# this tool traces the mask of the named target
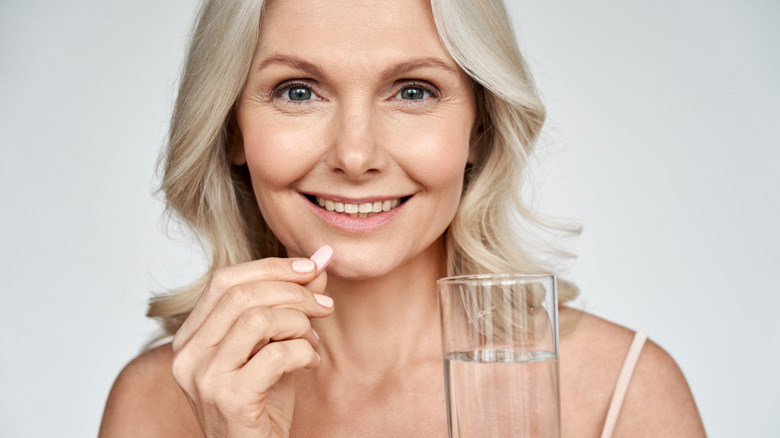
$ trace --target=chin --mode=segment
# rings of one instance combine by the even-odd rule
[[[366,281],[380,278],[395,274],[406,276],[413,276],[422,275],[421,270],[434,269],[438,266],[443,269],[446,265],[446,252],[444,248],[443,239],[441,236],[425,246],[413,248],[403,247],[395,248],[390,245],[375,245],[365,242],[354,244],[331,244],[334,248],[334,258],[327,270],[329,276],[350,281]]]
[[[349,251],[334,249],[334,260],[328,268],[328,276],[353,281],[367,281],[385,276],[396,270],[401,265],[381,255],[367,254],[351,254],[347,252]]]

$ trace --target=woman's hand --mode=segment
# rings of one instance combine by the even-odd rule
[[[325,246],[309,259],[287,259],[269,258],[220,269],[215,273],[189,316],[175,336],[173,342],[173,376],[184,391],[206,437],[288,437],[293,412],[295,384],[290,373],[296,370],[318,366],[320,358],[315,351],[319,337],[311,327],[310,318],[326,317],[332,313],[332,300],[324,294],[327,274],[320,274],[332,256],[332,248]]]

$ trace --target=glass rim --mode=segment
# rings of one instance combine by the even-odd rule
[[[478,282],[488,280],[500,281],[524,279],[537,281],[541,279],[555,279],[555,273],[536,272],[534,273],[495,273],[469,274],[443,277],[437,280],[437,285],[454,284],[465,284]]]

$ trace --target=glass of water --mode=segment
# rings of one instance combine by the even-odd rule
[[[443,359],[449,436],[453,438],[496,437],[532,437],[537,438],[560,437],[560,413],[558,372],[558,331],[556,281],[552,274],[485,274],[441,278],[437,283],[441,316]]]

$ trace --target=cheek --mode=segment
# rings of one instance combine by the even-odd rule
[[[245,124],[242,131],[247,166],[249,170],[255,197],[262,216],[265,222],[285,247],[294,248],[292,235],[302,227],[300,214],[294,210],[296,204],[290,202],[290,188],[299,180],[309,173],[318,160],[315,153],[316,149],[312,143],[311,135],[295,129],[280,129],[279,125],[258,123],[254,120],[252,124]]]
[[[428,191],[454,193],[459,200],[465,170],[469,154],[470,128],[468,124],[461,125],[443,124],[441,126],[431,125],[414,141],[407,140],[406,146],[402,149],[406,152],[401,159],[406,165],[406,169],[410,176],[425,186]]]
[[[316,148],[312,141],[312,134],[294,130],[287,130],[256,124],[243,131],[245,153],[253,184],[256,192],[285,187],[306,175],[317,162]]]

